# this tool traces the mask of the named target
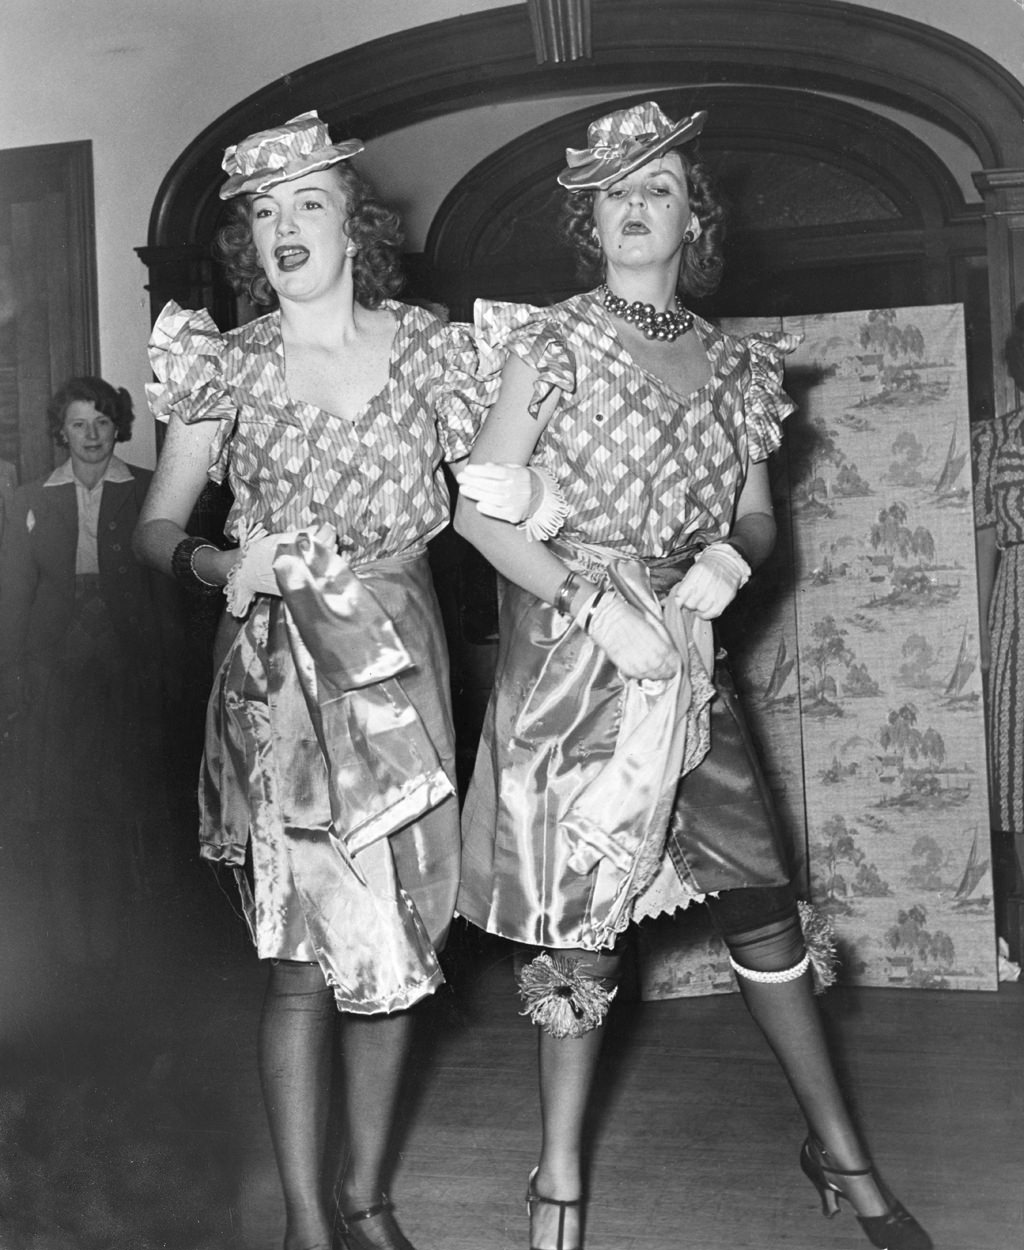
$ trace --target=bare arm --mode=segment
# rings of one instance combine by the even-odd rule
[[[772,552],[776,541],[777,529],[774,519],[767,462],[749,463],[747,476],[738,501],[732,526],[728,540],[742,555],[752,570],[762,564]]]
[[[481,514],[472,502],[460,496],[455,518],[455,529],[475,545],[499,572],[539,598],[554,604],[569,570],[542,542],[530,542],[524,533],[510,523]],[[512,356],[504,367],[500,397],[488,416],[470,458],[472,463],[526,464],[558,403],[557,391],[542,403],[538,418],[531,415],[528,408],[537,374],[528,366]],[[616,594],[605,595],[584,628],[625,677],[666,678],[678,668],[679,656],[664,629],[656,627]],[[596,592],[596,585],[580,577],[567,607],[575,618]]]
[[[207,480],[210,446],[217,431],[217,423],[213,421],[186,424],[172,416],[156,472],[143,505],[133,539],[133,549],[138,559],[162,573],[171,574],[171,558],[175,548],[188,535],[185,526]],[[224,584],[231,569],[240,557],[237,551],[221,552],[210,547],[197,550],[192,566],[203,580],[215,584]]]
[[[559,587],[568,573],[567,567],[542,543],[529,541],[523,532],[511,524],[481,514],[473,503],[460,495],[454,519],[455,529],[475,546],[500,573],[541,599],[554,602]],[[504,367],[499,398],[487,417],[469,460],[471,464],[491,463],[526,465],[558,402],[557,390],[544,400],[538,418],[527,411],[537,373],[513,355]],[[597,588],[592,583],[582,581],[572,603],[575,608]]]

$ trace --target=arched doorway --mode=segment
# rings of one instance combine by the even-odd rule
[[[970,328],[973,405],[979,416],[992,410],[983,208],[967,201],[947,167],[905,128],[851,103],[784,88],[705,87],[700,101],[712,114],[700,147],[731,205],[726,277],[721,289],[699,309],[706,315],[778,315],[962,301]],[[567,146],[578,146],[594,109],[571,113],[529,132],[480,163],[454,187],[434,217],[418,273],[456,319],[470,319],[473,298],[481,296],[547,304],[579,289],[570,256],[557,239],[561,189],[554,180]],[[691,92],[685,89],[657,94],[669,115],[680,116],[691,107]],[[602,108],[624,106],[637,97],[603,103]]]
[[[147,247],[139,250],[150,271],[154,306],[171,296],[231,317],[231,309],[210,268],[206,250],[218,216],[222,150],[238,136],[275,123],[316,101],[329,125],[367,139],[446,113],[581,92],[681,94],[690,107],[714,104],[717,119],[732,112],[733,166],[744,152],[755,167],[765,154],[755,142],[766,91],[779,103],[771,125],[772,151],[794,174],[826,165],[870,185],[871,154],[864,146],[836,144],[842,128],[857,130],[854,110],[894,109],[967,145],[978,161],[974,178],[984,199],[983,212],[960,214],[924,144],[899,139],[899,129],[872,112],[859,129],[869,149],[872,130],[909,161],[902,196],[893,187],[900,165],[876,159],[875,172],[886,171],[891,210],[858,223],[834,222],[833,237],[845,238],[848,277],[864,277],[865,247],[889,266],[891,257],[877,250],[880,235],[899,220],[917,232],[924,287],[932,300],[959,299],[989,311],[993,398],[995,411],[1014,406],[1017,394],[1001,366],[1001,347],[1024,291],[1024,240],[1016,225],[1024,199],[1024,90],[1015,79],[970,46],[919,23],[851,4],[792,0],[766,6],[755,0],[702,0],[679,7],[650,0],[605,0],[594,12],[592,57],[567,64],[537,64],[525,5],[514,5],[421,26],[318,61],[255,92],[205,130],[168,172],[154,204]],[[786,280],[772,250],[768,283],[782,298],[827,288],[813,273],[817,240],[799,223],[791,240],[798,261]],[[908,213],[921,182],[930,186],[944,229],[919,204],[916,223]],[[563,140],[535,135],[554,152]],[[832,136],[819,124],[826,115],[835,121]],[[804,179],[797,176],[793,191],[807,190]]]

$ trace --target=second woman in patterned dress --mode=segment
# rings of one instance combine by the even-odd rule
[[[621,961],[617,941],[631,920],[705,898],[727,944],[744,999],[785,1069],[809,1127],[800,1162],[830,1214],[845,1197],[877,1248],[927,1250],[929,1237],[878,1180],[846,1110],[825,1046],[796,901],[774,833],[771,808],[726,673],[715,673],[710,626],[773,546],[775,533],[765,460],[780,443],[782,418],[793,408],[781,390],[782,356],[796,344],[786,336],[734,339],[677,305],[677,293],[703,296],[715,288],[721,271],[721,211],[690,145],[704,125],[703,112],[673,124],[653,102],[608,115],[590,126],[587,148],[566,153],[570,239],[602,286],[551,308],[478,304],[479,348],[502,381],[465,473],[456,523],[505,576],[495,688],[464,813],[463,877],[457,909],[473,923],[542,951],[522,972],[521,990],[539,1030],[542,1130],[540,1159],[529,1180],[530,1245],[541,1250],[578,1250],[582,1243],[582,1128],[607,1006]],[[544,467],[563,489],[568,516],[562,531],[549,543],[530,542],[520,528],[475,510],[468,497],[487,507],[499,465]]]

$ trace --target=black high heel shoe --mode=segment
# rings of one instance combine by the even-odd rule
[[[852,1202],[839,1183],[829,1178],[858,1177],[872,1177],[889,1209],[882,1216],[856,1216],[867,1237],[878,1250],[934,1250],[931,1238],[916,1220],[879,1180],[872,1167],[848,1171],[827,1167],[823,1161],[824,1150],[809,1138],[804,1141],[800,1156],[801,1169],[815,1187],[821,1199],[823,1213],[826,1218],[832,1218],[840,1210],[840,1197]]]
[[[526,1198],[528,1216],[532,1217],[534,1204],[540,1204],[559,1207],[559,1214],[556,1250],[582,1250],[582,1214],[583,1198],[568,1201],[549,1198],[539,1194],[536,1189],[535,1180],[538,1169],[535,1167],[529,1177]],[[580,1215],[577,1247],[565,1247],[564,1242],[566,1217],[567,1211],[577,1209]],[[538,1249],[531,1245],[531,1250]]]
[[[382,1195],[381,1201],[365,1209],[349,1213],[337,1212],[334,1233],[335,1250],[416,1250],[403,1234],[394,1217],[391,1204],[387,1197]],[[377,1220],[377,1237],[370,1236],[363,1226],[366,1221]]]

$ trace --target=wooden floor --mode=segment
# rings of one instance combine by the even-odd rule
[[[77,1170],[93,1164],[93,1178],[76,1175],[83,1220],[63,1241],[32,1240],[31,1224],[67,1227],[70,1198],[58,1212],[51,1199],[34,1215],[0,1167],[0,1250],[253,1250],[281,1250],[281,1198],[258,1091],[253,1042],[263,980],[226,899],[205,884],[196,892],[151,902],[134,923],[131,947],[113,972],[7,962],[0,984],[4,1050],[0,1079],[0,1156],[33,1151],[39,1178],[54,1166],[40,1142],[72,1134]],[[851,1212],[827,1223],[796,1161],[803,1128],[783,1077],[735,994],[704,999],[619,1003],[609,1032],[594,1115],[588,1250],[842,1250],[868,1246]],[[992,994],[886,990],[830,991],[824,1006],[844,1078],[885,1179],[932,1233],[937,1250],[1023,1250],[1024,1238],[1024,986],[1007,984]],[[424,1011],[416,1056],[419,1095],[408,1103],[392,1191],[403,1226],[420,1250],[527,1250],[523,1190],[538,1142],[534,1032],[518,1013],[507,946],[462,935],[455,943],[451,982]],[[121,1222],[115,1233],[90,1227],[87,1217],[114,1168],[133,1197],[111,1197]],[[46,1100],[72,1096],[84,1105],[70,1130],[48,1132]],[[173,1214],[146,1214],[152,1190],[174,1195]],[[156,1187],[130,1178],[148,1156],[159,1175]],[[36,1100],[31,1116],[24,1111],[27,1088]],[[66,1106],[53,1121],[70,1122]]]

